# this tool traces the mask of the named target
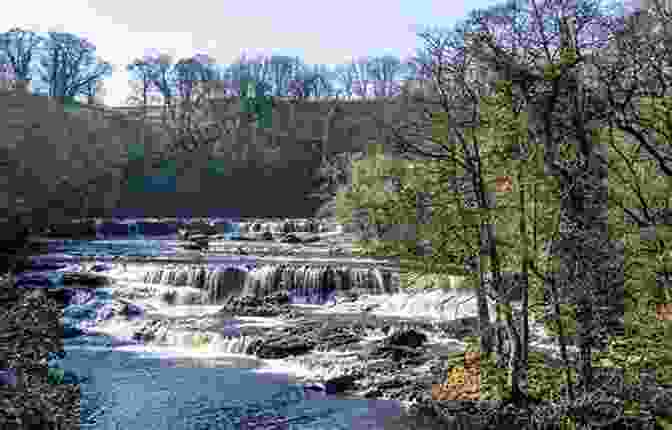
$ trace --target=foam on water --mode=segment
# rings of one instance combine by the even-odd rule
[[[476,300],[473,293],[450,290],[446,291],[435,289],[424,292],[416,293],[401,292],[389,295],[363,295],[353,302],[343,302],[328,307],[311,305],[310,309],[317,313],[360,313],[366,308],[371,308],[370,313],[377,316],[399,317],[447,321],[476,315]]]
[[[343,375],[351,370],[360,368],[362,364],[354,352],[339,352],[332,351],[328,352],[317,352],[309,354],[305,356],[285,359],[270,359],[264,360],[264,367],[253,370],[257,373],[268,373],[289,374],[301,380],[311,381],[324,380]]]

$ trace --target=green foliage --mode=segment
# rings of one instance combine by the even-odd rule
[[[541,254],[540,244],[558,238],[559,184],[556,178],[547,176],[543,168],[543,149],[531,144],[525,160],[512,160],[512,148],[524,144],[527,132],[527,117],[523,114],[517,115],[510,108],[510,86],[501,81],[497,95],[482,100],[482,127],[478,130],[467,130],[466,142],[478,141],[481,172],[487,191],[497,176],[508,175],[514,178],[514,192],[497,194],[496,208],[472,210],[463,208],[461,194],[448,191],[445,185],[451,177],[463,175],[464,153],[457,145],[449,146],[453,160],[414,162],[397,162],[394,167],[376,155],[357,164],[352,188],[342,191],[337,198],[341,216],[347,219],[355,208],[365,208],[376,223],[413,222],[415,215],[415,191],[429,191],[434,207],[432,223],[418,227],[419,238],[429,239],[437,252],[420,262],[414,257],[412,244],[404,243],[385,244],[378,242],[368,244],[368,249],[397,255],[418,273],[448,273],[446,267],[476,252],[481,221],[487,220],[496,226],[496,243],[503,270],[519,270],[524,255],[528,255],[542,274],[557,270],[557,259]],[[672,178],[652,174],[656,162],[639,160],[639,146],[624,143],[613,129],[595,131],[593,138],[609,145],[609,238],[622,240],[625,246],[626,332],[624,337],[610,339],[608,351],[594,355],[594,365],[604,367],[615,366],[626,370],[626,381],[637,379],[640,369],[656,368],[659,383],[672,384],[672,354],[666,346],[672,344],[672,332],[668,323],[655,319],[655,303],[671,302],[672,298],[656,286],[655,272],[672,271],[672,253],[666,246],[672,236],[669,226],[656,226],[654,240],[642,240],[638,226],[623,223],[624,208],[642,207],[642,200],[651,208],[672,207]],[[558,399],[558,388],[566,382],[566,369],[557,369],[547,365],[543,356],[530,351],[529,378],[529,394],[537,398]],[[544,321],[544,284],[537,275],[529,276],[529,313],[533,320]],[[668,111],[647,113],[660,138],[668,138],[672,133],[672,102],[649,102],[649,106],[662,107]],[[491,399],[507,395],[505,370],[490,368],[486,359],[485,392]],[[575,305],[560,303],[560,318],[565,334],[575,334]],[[433,141],[447,143],[446,115],[437,114],[432,124]],[[401,180],[401,191],[394,194],[383,192],[382,179],[394,171]],[[564,144],[559,147],[561,159],[576,159],[575,146]],[[527,219],[527,236],[521,239],[518,227],[521,215]],[[545,326],[548,335],[558,335],[557,323],[548,321]],[[471,276],[464,280],[463,287],[478,287],[478,278]],[[569,66],[577,59],[570,52],[561,60]],[[472,338],[467,349],[478,348],[478,338]],[[522,190],[525,198],[521,207],[519,196]]]
[[[624,223],[624,209],[669,207],[672,202],[672,185],[670,178],[651,174],[655,167],[655,161],[640,161],[639,146],[626,143],[622,133],[612,129],[603,129],[594,136],[609,147],[609,226],[611,235],[622,238],[624,246],[625,266],[625,336],[610,339],[607,352],[596,354],[596,361],[603,366],[614,366],[625,369],[626,381],[635,382],[638,378],[640,369],[657,369],[657,378],[660,383],[672,384],[672,354],[666,346],[672,343],[672,338],[667,322],[656,319],[655,304],[669,302],[662,288],[657,287],[655,273],[672,272],[672,254],[669,248],[671,233],[669,226],[657,225],[654,229],[654,237],[642,237],[642,231],[638,225]],[[672,122],[663,123],[665,109],[669,110],[672,106],[669,102],[649,100],[643,103],[642,114],[644,119],[658,116],[657,131],[662,134],[671,129]]]
[[[575,304],[561,303],[559,304],[560,312],[560,320],[563,332],[565,336],[572,336],[576,334],[576,308]],[[559,332],[557,322],[557,320],[544,319],[544,329],[546,334],[552,336],[559,336]]]

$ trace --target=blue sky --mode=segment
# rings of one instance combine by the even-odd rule
[[[105,81],[107,92],[104,100],[107,105],[120,105],[129,93],[128,76],[124,68],[125,64],[153,49],[172,54],[179,58],[206,52],[222,64],[228,65],[244,51],[253,55],[264,54],[298,55],[307,63],[340,64],[358,56],[390,54],[405,58],[423,45],[416,35],[419,27],[432,26],[449,27],[465,17],[470,10],[497,4],[497,0],[474,0],[466,2],[455,0],[376,0],[323,2],[311,0],[198,0],[176,1],[138,0],[68,0],[61,2],[50,0],[39,0],[28,7],[20,2],[11,2],[3,6],[0,16],[0,32],[16,26],[42,32],[53,30],[71,32],[87,38],[97,46],[97,54],[114,65],[115,73]]]

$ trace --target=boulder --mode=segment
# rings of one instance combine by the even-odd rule
[[[34,287],[49,287],[54,285],[54,282],[45,274],[31,273],[23,274],[16,276],[15,281],[15,287],[25,287],[29,288]]]
[[[110,283],[109,279],[105,276],[96,273],[88,272],[65,272],[62,279],[63,285],[72,285],[97,286],[102,286],[106,285]]]
[[[63,300],[67,304],[81,305],[90,302],[95,296],[95,291],[85,288],[65,288],[56,291],[62,291]]]
[[[207,250],[210,246],[206,243],[200,242],[192,242],[182,245],[183,248],[187,250]]]
[[[302,240],[294,234],[288,233],[283,236],[280,240],[281,242],[295,244],[302,243]]]
[[[0,386],[13,386],[17,384],[17,377],[15,369],[0,369]]]
[[[97,264],[93,266],[92,266],[90,270],[94,272],[101,272],[105,271],[112,270],[113,267],[111,265],[101,264]]]
[[[47,271],[58,270],[66,267],[68,265],[65,263],[53,262],[41,261],[37,260],[33,260],[26,263],[26,269],[33,271]]]
[[[52,237],[76,239],[87,239],[96,237],[97,228],[96,227],[96,222],[90,221],[89,222],[71,223],[53,224],[49,226],[49,231],[47,235],[48,237]]]
[[[328,394],[333,394],[342,393],[354,387],[355,380],[360,379],[355,375],[345,375],[329,379],[324,382],[325,392]]]
[[[312,243],[321,241],[323,239],[318,235],[312,235],[314,236],[310,236],[303,239],[303,243]]]
[[[178,231],[178,227],[177,223],[171,222],[138,222],[139,232],[144,235],[149,236],[164,236],[176,234]]]
[[[132,339],[137,341],[148,342],[152,341],[156,339],[160,339],[163,334],[165,334],[166,328],[168,321],[152,320],[154,321],[148,321],[139,329],[134,332]]]
[[[70,324],[66,324],[63,326],[63,330],[62,335],[64,339],[67,339],[76,337],[80,336],[84,333],[81,329]]]
[[[386,340],[389,345],[404,346],[412,348],[416,348],[421,346],[427,340],[427,336],[424,334],[411,329],[411,330],[396,332]]]
[[[187,225],[186,229],[190,234],[195,235],[193,234],[212,235],[217,233],[216,228],[211,224],[207,222],[201,221],[197,221],[191,223]]]
[[[97,229],[97,233],[107,236],[128,236],[130,231],[128,223],[114,222],[104,222],[99,224]]]
[[[254,355],[262,359],[281,359],[293,356],[306,354],[314,348],[315,344],[305,338],[296,336],[272,342],[262,342],[258,347]]]
[[[129,319],[136,318],[141,318],[144,313],[144,309],[136,304],[130,303],[124,303],[121,312],[122,315]]]
[[[214,223],[214,229],[217,233],[222,234],[231,234],[236,232],[237,230],[236,225],[230,221],[221,221]]]

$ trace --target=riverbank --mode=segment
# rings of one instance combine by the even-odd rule
[[[49,354],[63,351],[63,332],[59,322],[63,304],[45,295],[43,291],[14,288],[6,275],[0,283],[0,308],[5,311],[0,318],[0,373],[0,425],[2,429],[27,429],[72,430],[79,429],[80,413],[79,407],[80,397],[79,385],[50,383],[47,365]]]

